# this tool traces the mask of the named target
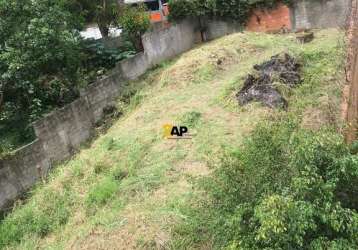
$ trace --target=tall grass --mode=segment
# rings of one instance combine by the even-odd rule
[[[300,128],[298,122],[287,117],[262,122],[240,148],[226,153],[212,177],[205,178],[199,183],[209,196],[205,204],[198,203],[190,209],[186,207],[183,212],[187,219],[177,229],[173,243],[176,248],[193,247],[204,244],[208,240],[212,240],[214,248],[243,249],[355,249],[358,245],[358,198],[358,155],[345,145],[343,138],[330,129],[314,132]]]

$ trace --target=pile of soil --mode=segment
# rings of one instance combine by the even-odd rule
[[[288,104],[287,100],[282,96],[275,83],[283,84],[291,89],[301,83],[301,78],[300,73],[301,65],[292,57],[285,53],[273,56],[270,60],[259,65],[254,65],[255,74],[249,74],[242,89],[237,93],[237,98],[241,106],[245,105],[253,101],[257,101],[271,108],[287,108]]]

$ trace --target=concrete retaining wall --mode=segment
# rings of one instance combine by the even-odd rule
[[[17,150],[10,156],[0,161],[0,210],[1,210],[11,205],[13,201],[34,185],[42,176],[47,174],[51,166],[49,161],[46,156],[39,139]]]
[[[90,86],[81,93],[81,97],[70,104],[59,110],[54,111],[42,119],[34,123],[34,128],[36,136],[42,143],[47,157],[51,163],[56,163],[64,160],[73,155],[75,151],[79,148],[82,143],[92,137],[94,124],[101,120],[103,116],[103,110],[106,106],[111,105],[119,94],[121,87],[121,81],[118,73],[116,73]]]
[[[250,31],[261,32],[287,30],[297,30],[315,28],[320,28],[343,27],[346,23],[347,16],[349,11],[350,0],[296,0],[290,8],[280,3],[277,8],[270,10],[266,10],[258,9],[253,12],[247,23],[246,29]]]
[[[129,59],[124,60],[117,65],[118,69],[125,78],[130,80],[135,79],[142,75],[151,67],[151,63],[148,60],[147,55],[143,52],[142,52]]]
[[[293,28],[296,30],[307,28],[320,28],[341,27],[345,26],[347,17],[349,12],[350,0],[297,0],[294,4],[292,10],[292,16]]]
[[[168,28],[154,32],[146,33],[142,38],[144,50],[147,57],[147,59],[151,66],[154,66],[164,61],[172,58],[182,53],[191,49],[194,45],[196,41],[196,31],[198,26],[196,20],[186,20],[178,24],[175,24]]]
[[[227,35],[237,32],[241,31],[243,30],[242,26],[237,23],[231,21],[227,21],[218,19],[206,19],[205,21],[204,19],[205,31],[205,39],[208,40],[212,40]]]
[[[32,143],[19,149],[9,156],[4,159],[0,160],[0,210],[6,209],[17,198],[30,188],[41,178],[46,176],[54,164],[65,160],[72,156],[81,145],[92,137],[94,131],[95,123],[101,120],[103,116],[103,109],[109,105],[112,105],[122,89],[122,85],[123,81],[118,72],[91,85],[82,91],[81,97],[70,104],[59,110],[54,111],[33,124],[37,139]]]
[[[153,32],[149,32],[143,35],[142,40],[144,52],[138,54],[134,57],[123,61],[118,65],[118,69],[125,78],[130,79],[134,79],[144,74],[149,69],[159,64],[164,61],[172,58],[182,53],[191,49],[197,41],[198,25],[197,20],[184,20],[183,22],[170,25],[166,28],[156,28]]]
[[[275,9],[256,9],[249,18],[245,28],[249,31],[262,32],[271,32],[283,30],[295,30],[315,28],[333,28],[345,26],[350,7],[350,0],[296,0],[290,8],[280,3]],[[217,19],[207,19],[203,22],[206,29],[205,34],[207,40],[211,40],[217,38],[236,32],[238,32],[243,29],[239,24],[229,21]]]

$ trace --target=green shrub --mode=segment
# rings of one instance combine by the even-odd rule
[[[106,74],[108,70],[114,68],[117,62],[130,57],[136,54],[135,48],[131,46],[120,48],[107,48],[102,41],[90,39],[82,41],[81,45],[83,54],[83,61],[82,73],[83,77],[82,81],[84,86],[88,84],[97,80],[99,76]]]
[[[284,120],[273,124],[266,122],[258,125],[251,137],[246,140],[244,149],[239,149],[224,156],[221,168],[216,172],[216,176],[213,180],[215,183],[212,190],[213,197],[221,207],[221,209],[228,211],[235,209],[232,205],[242,202],[248,202],[254,199],[258,199],[264,195],[272,193],[286,186],[289,182],[289,177],[295,173],[295,169],[288,164],[288,156],[290,152],[288,145],[291,139],[291,135],[295,129],[297,123]]]
[[[28,119],[33,120],[49,108],[63,105],[77,96],[77,87],[75,83],[78,78],[78,70],[81,65],[81,55],[78,32],[74,31],[71,14],[54,1],[27,1],[0,1],[0,30],[2,34],[0,41],[0,90],[4,96],[4,103],[8,103],[15,107],[15,112],[29,115]]]
[[[353,154],[358,154],[358,140],[356,140],[356,141],[352,143],[351,148],[352,155]]]
[[[125,59],[135,54],[134,48],[129,48],[129,50],[125,50],[123,51],[119,49],[114,49],[106,48],[102,42],[95,40],[84,40],[83,43],[84,51],[86,55],[85,66],[86,69],[94,69],[103,68],[110,69],[114,67],[118,61]]]
[[[18,1],[14,0],[0,1],[0,111],[0,154],[6,154],[16,148],[33,140],[34,136],[32,129],[31,122],[58,107],[62,107],[76,99],[79,95],[79,89],[93,81],[97,80],[98,76],[104,74],[106,70],[114,67],[117,61],[131,56],[136,53],[128,44],[119,50],[113,49],[106,49],[101,43],[92,41],[83,41],[76,29],[81,25],[81,13],[76,12],[81,10],[87,14],[86,10],[93,10],[94,17],[97,21],[102,23],[102,28],[106,29],[112,22],[116,15],[110,14],[117,3],[113,0],[109,1],[103,6],[97,1],[80,2],[64,0],[59,1],[47,0],[36,1],[28,0]]]
[[[329,130],[314,133],[300,129],[298,123],[286,118],[273,122],[264,122],[255,129],[251,137],[247,139],[242,148],[226,155],[220,166],[211,177],[204,182],[211,201],[211,205],[202,207],[197,210],[195,221],[201,218],[201,223],[195,225],[199,235],[203,233],[202,228],[206,229],[208,234],[212,236],[217,246],[233,249],[357,249],[358,242],[358,156],[352,154],[341,137]],[[193,231],[192,226],[188,223],[189,230]]]
[[[143,47],[141,41],[141,36],[149,29],[150,25],[150,19],[148,14],[144,5],[140,5],[136,7],[127,6],[123,8],[122,14],[119,19],[119,23],[120,23],[126,36],[128,36],[137,50],[142,51]]]
[[[169,16],[170,20],[179,20],[183,19],[187,17],[194,17],[199,16],[198,9],[199,11],[198,4],[198,0],[190,1],[192,0],[170,0],[169,2],[170,10],[170,14]]]

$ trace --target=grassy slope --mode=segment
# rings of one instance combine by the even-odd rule
[[[31,249],[37,247],[49,249],[109,249],[155,248],[172,245],[171,233],[174,226],[186,219],[179,210],[198,192],[193,183],[200,176],[210,174],[210,163],[217,161],[223,147],[237,147],[258,120],[281,111],[272,111],[254,103],[241,109],[237,106],[234,96],[254,64],[262,62],[278,52],[286,51],[302,57],[306,66],[304,71],[305,83],[289,94],[290,105],[289,112],[302,118],[302,125],[314,129],[326,124],[333,124],[339,128],[340,76],[335,73],[343,64],[342,50],[343,37],[335,29],[318,32],[315,42],[305,45],[297,44],[293,35],[272,35],[248,33],[232,35],[201,46],[154,70],[132,85],[144,87],[133,97],[125,115],[104,135],[95,140],[90,148],[85,148],[72,160],[57,169],[48,182],[35,189],[27,204],[18,207],[3,223],[1,232],[11,232],[6,236],[0,235],[0,242],[6,243],[10,248]],[[167,123],[186,124],[194,135],[194,140],[170,141],[162,139],[162,126]],[[15,239],[22,239],[20,243],[10,243]],[[218,58],[224,62],[217,66]]]

